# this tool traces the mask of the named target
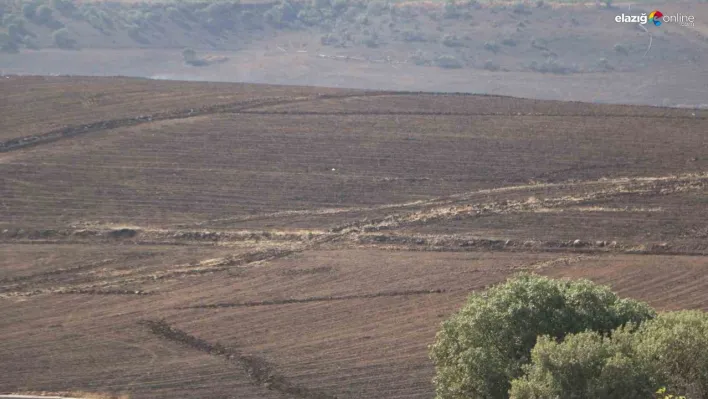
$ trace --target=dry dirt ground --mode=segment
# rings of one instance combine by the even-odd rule
[[[135,398],[430,398],[433,392],[427,349],[441,321],[462,305],[467,295],[524,270],[557,277],[586,277],[613,286],[621,295],[645,300],[660,309],[708,308],[708,206],[707,119],[695,110],[555,102],[492,96],[380,92],[292,87],[171,82],[121,78],[12,77],[0,79],[2,126],[0,140],[0,378],[0,392],[86,392]]]

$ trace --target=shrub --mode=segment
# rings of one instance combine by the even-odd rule
[[[25,3],[22,8],[22,12],[24,16],[27,20],[32,20],[35,18],[38,5],[39,4],[33,3]]]
[[[443,55],[436,58],[435,63],[438,67],[450,69],[457,69],[463,67],[463,63],[455,57],[451,55]]]
[[[418,31],[410,30],[403,32],[403,40],[407,42],[425,42],[426,38],[424,34]]]
[[[14,22],[18,18],[13,14],[8,13],[2,16],[2,25],[5,26],[6,26]]]
[[[457,5],[455,1],[456,0],[446,0],[445,4],[443,8],[443,17],[449,19],[459,18],[461,14],[460,13]]]
[[[183,20],[184,16],[182,14],[180,10],[174,7],[169,7],[166,9],[166,13],[167,17],[174,21],[179,21]]]
[[[370,36],[366,37],[362,40],[362,44],[363,44],[370,48],[375,48],[379,47],[380,44],[378,35],[376,32],[372,32]]]
[[[287,26],[291,23],[297,19],[297,12],[293,5],[289,1],[285,0],[279,4],[275,5],[264,14],[264,16],[267,22],[277,27],[283,27]]]
[[[654,366],[664,385],[674,393],[685,395],[690,398],[703,398],[708,396],[708,316],[702,311],[682,311],[662,314],[650,323],[646,323],[637,333],[636,351],[643,361]]]
[[[21,41],[24,36],[24,30],[21,25],[16,24],[18,23],[12,23],[8,25],[7,29],[7,33],[10,38],[12,42],[17,42]]]
[[[526,375],[511,382],[510,399],[574,398],[633,399],[651,398],[657,389],[652,389],[656,384],[652,370],[635,356],[632,345],[633,335],[626,329],[622,328],[612,333],[612,338],[593,332],[586,332],[568,335],[561,343],[548,336],[540,336],[531,354],[531,364],[525,367]]]
[[[312,7],[306,7],[299,11],[297,17],[298,20],[302,21],[305,25],[312,26],[318,25],[322,22],[323,16],[321,12],[317,9]]]
[[[189,63],[193,62],[197,59],[195,50],[194,50],[190,48],[185,48],[182,52],[182,56],[185,63]]]
[[[348,0],[333,0],[331,6],[332,8],[336,13],[340,14],[344,12],[349,8],[349,4]]]
[[[380,0],[373,0],[367,4],[367,15],[372,16],[381,16],[388,8],[388,4]]]
[[[41,24],[48,24],[53,21],[52,9],[45,5],[41,5],[43,6],[38,7],[36,11],[36,21]]]
[[[201,66],[208,65],[208,61],[198,58],[194,49],[187,48],[182,51],[182,56],[185,63],[192,66]]]
[[[500,48],[498,44],[496,42],[492,41],[489,41],[484,43],[484,49],[491,52],[496,53],[498,52]]]
[[[69,37],[69,31],[65,28],[60,28],[52,33],[53,43],[58,47],[62,49],[72,49],[76,47],[76,42]]]
[[[17,53],[19,50],[19,46],[12,38],[9,34],[4,32],[0,32],[0,52],[9,53]]]
[[[501,44],[507,46],[511,47],[515,47],[517,44],[516,40],[512,38],[506,38],[501,41]]]
[[[549,57],[543,63],[539,64],[535,61],[532,62],[530,66],[531,69],[537,72],[545,73],[562,74],[576,73],[580,69],[575,65],[571,65],[569,66],[561,63],[554,59]]]
[[[369,25],[370,23],[368,16],[364,14],[360,14],[356,19],[356,23],[360,25],[365,26]]]
[[[338,41],[337,37],[330,33],[329,33],[322,36],[321,37],[320,41],[322,45],[327,46],[335,45],[339,44],[339,39]]]
[[[69,17],[73,15],[76,10],[76,6],[74,4],[72,0],[52,0],[51,3],[52,7],[65,17]]]
[[[630,323],[640,323],[655,316],[655,312],[646,304],[631,300],[619,298],[605,286],[600,286],[586,280],[575,281],[557,280],[531,275],[521,275],[482,293],[472,294],[463,308],[443,324],[430,351],[436,370],[435,385],[438,399],[467,398],[471,397],[488,398],[507,398],[512,380],[522,376],[524,367],[531,359],[531,353],[538,336],[545,335],[557,340],[563,339],[566,335],[588,330],[606,334],[618,327]]]
[[[30,36],[26,36],[23,40],[23,44],[24,44],[26,48],[33,50],[39,50],[42,48],[41,47],[37,41],[31,37]]]
[[[600,58],[597,63],[597,68],[601,71],[610,71],[614,70],[614,68],[606,58]]]
[[[430,62],[422,51],[422,50],[418,49],[415,53],[409,56],[409,60],[413,62],[416,65],[421,66],[428,65],[431,63]]]
[[[520,2],[518,2],[514,4],[512,8],[512,12],[518,14],[529,15],[533,12],[529,9],[527,7],[524,3]]]
[[[512,399],[551,398],[648,398],[658,394],[658,398],[704,398],[708,392],[708,318],[705,313],[698,311],[684,311],[660,314],[657,318],[645,322],[636,329],[618,328],[606,336],[593,332],[567,335],[562,342],[546,337],[540,337],[532,352],[532,362],[524,368],[526,375],[513,381],[510,395]]]
[[[443,37],[442,41],[443,45],[447,46],[448,47],[464,47],[465,43],[456,36],[457,35],[448,34]]]
[[[497,71],[501,68],[500,67],[498,64],[491,60],[487,60],[486,62],[485,60],[484,66],[483,66],[485,70],[493,71]]]
[[[312,0],[312,6],[316,9],[328,9],[332,7],[332,5],[329,0]]]

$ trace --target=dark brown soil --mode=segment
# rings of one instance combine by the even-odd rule
[[[10,99],[0,105],[10,111],[2,142],[38,136],[33,145],[8,145],[0,155],[0,388],[4,391],[81,391],[127,395],[131,398],[428,398],[434,395],[427,349],[442,321],[463,304],[466,296],[522,271],[572,278],[586,277],[613,286],[621,295],[645,300],[660,309],[708,308],[705,274],[708,230],[706,208],[706,119],[687,110],[538,101],[503,97],[370,92],[258,86],[116,80],[91,78],[11,78],[0,83]],[[111,101],[93,108],[76,99],[65,102],[61,116],[38,111],[64,93],[83,94],[105,93]],[[57,134],[60,124],[76,134]],[[135,111],[144,117],[128,123]]]

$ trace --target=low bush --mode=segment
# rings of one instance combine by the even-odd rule
[[[51,6],[56,10],[62,15],[66,17],[72,17],[76,10],[76,6],[72,0],[51,0]]]
[[[577,73],[580,69],[575,65],[566,65],[556,60],[555,58],[550,57],[541,63],[537,63],[536,61],[531,62],[530,67],[531,70],[542,73],[563,74]]]
[[[425,35],[421,32],[413,30],[403,31],[402,36],[403,40],[407,42],[426,42],[427,40]]]
[[[442,40],[442,44],[448,47],[464,47],[465,45],[464,41],[463,41],[453,34],[448,34],[443,36]]]
[[[456,0],[446,0],[446,1],[443,7],[443,17],[449,19],[455,19],[460,17],[461,13],[455,1]]]
[[[37,8],[35,17],[35,21],[40,24],[47,24],[51,23],[54,19],[52,14],[53,10],[49,7],[45,5],[42,5]]]
[[[419,66],[423,66],[430,65],[430,61],[425,55],[422,50],[419,49],[413,54],[409,56],[409,60],[414,64]]]
[[[510,47],[514,47],[517,45],[517,41],[515,39],[511,38],[506,38],[501,41],[501,43],[502,45]]]
[[[497,53],[500,49],[499,45],[496,42],[492,41],[488,41],[484,43],[484,49],[493,53]]]
[[[306,7],[299,11],[297,15],[297,19],[301,21],[308,26],[313,26],[321,24],[323,20],[323,16],[321,12],[317,9],[312,7]]]
[[[288,26],[292,23],[297,20],[297,14],[298,12],[294,6],[289,1],[285,0],[266,11],[264,15],[266,22],[274,26],[283,28]]]
[[[454,56],[450,55],[443,55],[435,58],[435,64],[439,67],[449,69],[456,69],[464,67],[463,63]]]
[[[34,19],[36,15],[36,11],[39,5],[38,3],[32,2],[30,3],[25,3],[22,7],[22,13],[24,17],[28,20],[32,20]]]
[[[486,70],[493,71],[497,71],[501,68],[500,67],[498,64],[491,60],[486,60],[483,66],[483,68]]]
[[[77,45],[76,41],[70,38],[68,30],[65,28],[60,28],[52,33],[52,37],[54,45],[62,49],[76,49]]]
[[[19,47],[16,41],[15,42],[9,34],[4,32],[0,32],[0,52],[9,53],[16,53],[19,51]]]
[[[380,0],[373,0],[367,4],[367,15],[373,17],[382,16],[385,11],[389,9],[389,5],[385,2]]]

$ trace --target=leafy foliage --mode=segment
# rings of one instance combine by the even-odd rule
[[[67,17],[71,17],[76,10],[76,6],[74,4],[71,0],[52,0],[51,3],[52,7],[56,10],[61,14]]]
[[[435,64],[441,68],[454,69],[463,68],[463,63],[454,56],[450,55],[443,55],[439,56],[435,59]]]
[[[437,372],[435,379],[437,399],[486,398],[507,398],[512,380],[523,376],[524,366],[531,361],[531,352],[536,343],[537,337],[545,335],[560,341],[568,334],[589,331],[607,334],[616,328],[629,323],[637,324],[655,317],[655,313],[648,305],[633,300],[621,299],[607,287],[597,285],[587,280],[573,281],[557,280],[525,274],[509,280],[505,283],[491,288],[485,293],[472,294],[463,308],[444,323],[431,348],[431,357],[435,364]]]
[[[19,51],[19,49],[17,44],[8,33],[0,32],[0,52],[11,53],[15,53]]]
[[[531,364],[525,367],[526,375],[513,381],[510,393],[510,399],[573,398],[641,399],[651,397],[655,390],[651,388],[655,385],[652,370],[634,356],[631,331],[621,328],[612,333],[612,338],[593,332],[585,332],[568,336],[560,343],[548,336],[540,337],[531,354],[532,358]]]
[[[62,49],[72,49],[76,48],[76,42],[69,37],[69,31],[65,28],[60,28],[52,33],[52,37],[54,44],[58,47]]]
[[[265,13],[265,20],[272,25],[279,27],[286,27],[297,19],[297,11],[295,7],[289,1],[285,0],[280,3],[274,6]]]
[[[659,377],[672,392],[685,395],[691,398],[702,398],[708,396],[708,316],[702,311],[682,311],[662,314],[654,321],[643,326],[637,334],[636,351],[639,357],[645,362],[654,366]]]

